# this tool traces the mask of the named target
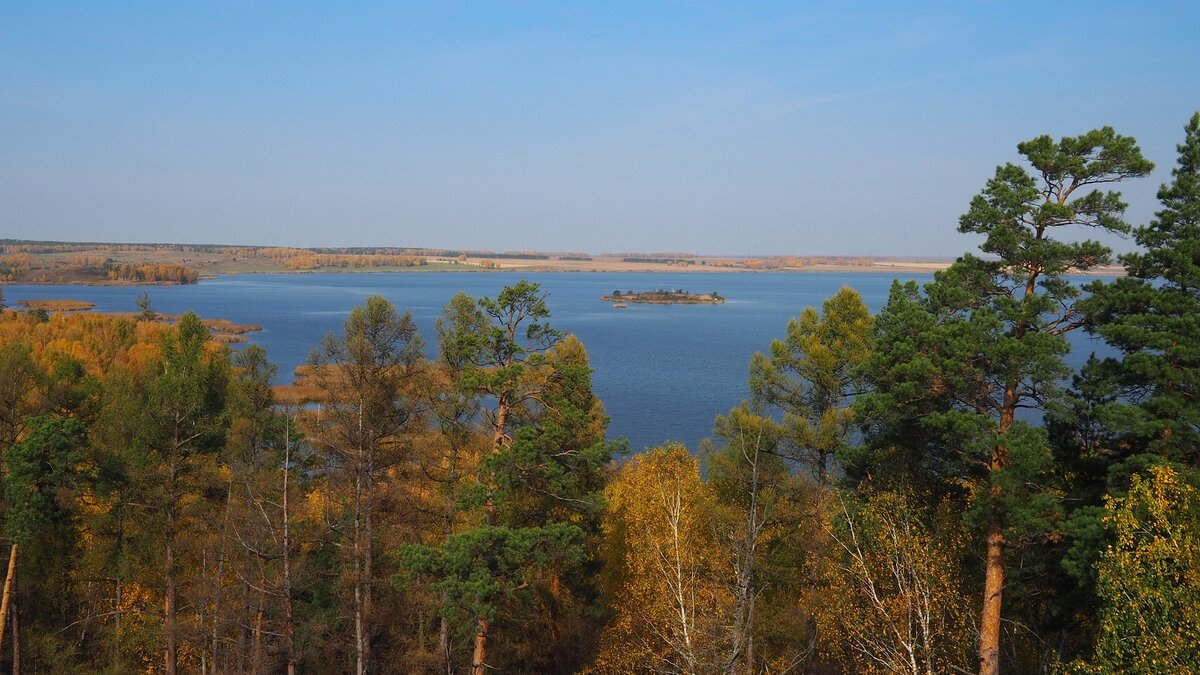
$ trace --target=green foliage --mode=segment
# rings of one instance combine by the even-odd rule
[[[517,284],[506,287],[494,298],[481,298],[477,303],[488,321],[487,326],[476,324],[473,330],[462,330],[456,338],[455,352],[470,356],[471,365],[464,370],[461,384],[465,388],[520,403],[526,394],[521,391],[525,370],[542,364],[545,352],[561,339],[562,333],[552,328],[545,322],[550,313],[538,284],[521,280]]]
[[[163,358],[158,370],[144,384],[144,398],[140,406],[141,423],[139,437],[151,448],[159,452],[186,455],[198,452],[212,452],[223,440],[224,432],[222,420],[228,374],[226,361],[212,359],[208,352],[209,332],[195,313],[187,312],[179,320],[174,331],[165,332],[161,343]]]
[[[8,474],[4,482],[4,492],[9,508],[4,515],[7,534],[19,545],[38,540],[41,544],[62,545],[69,549],[74,538],[75,489],[79,480],[78,467],[84,458],[83,449],[86,445],[86,428],[78,420],[53,416],[38,416],[29,420],[27,435],[4,453]]]
[[[152,307],[151,300],[147,292],[143,291],[137,298],[136,303],[139,311],[136,318],[140,321],[153,321],[157,320],[158,316],[157,312]]]
[[[914,284],[895,285],[878,322],[878,340],[890,349],[876,351],[868,365],[874,389],[859,405],[876,444],[916,442],[915,459],[929,482],[967,490],[977,513],[1002,514],[1012,534],[1043,531],[1053,501],[1041,478],[1052,464],[1043,430],[1016,419],[1016,409],[1044,405],[1059,394],[1058,382],[1069,373],[1063,359],[1068,350],[1064,333],[1081,325],[1075,302],[1081,291],[1064,276],[1070,270],[1085,271],[1108,262],[1108,250],[1094,241],[1068,242],[1049,236],[1057,229],[1074,225],[1124,233],[1128,226],[1119,218],[1124,209],[1118,193],[1095,190],[1082,194],[1084,188],[1145,174],[1152,168],[1131,140],[1105,128],[1056,142],[1044,136],[1017,146],[1040,178],[1013,164],[1002,165],[959,222],[961,232],[985,235],[981,250],[993,258],[965,255],[919,293]],[[920,442],[923,433],[938,440]]]
[[[577,526],[565,523],[552,523],[542,527],[479,526],[452,536],[440,547],[409,545],[402,547],[400,554],[408,571],[429,574],[435,579],[434,588],[447,594],[447,603],[442,610],[457,624],[467,626],[478,617],[494,620],[499,609],[507,603],[513,593],[529,589],[537,579],[537,571],[552,568],[563,574],[574,572],[582,562],[584,532]],[[397,579],[402,583],[409,577],[402,576]]]
[[[16,602],[28,624],[24,635],[29,639],[25,665],[35,671],[76,670],[79,666],[74,646],[60,635],[44,628],[80,615],[78,583],[67,572],[75,565],[79,555],[81,498],[89,478],[82,472],[88,443],[86,427],[79,420],[51,415],[30,418],[26,436],[3,454],[8,474],[4,481],[4,495],[9,507],[4,515],[5,530],[14,544],[19,545]]]
[[[821,313],[811,307],[805,309],[799,318],[789,322],[785,339],[772,341],[769,356],[756,352],[750,366],[750,389],[754,402],[766,410],[781,412],[784,430],[781,451],[808,468],[819,484],[824,485],[834,457],[847,453],[854,418],[849,402],[863,387],[861,367],[871,353],[872,319],[858,292],[846,287],[824,302]]]
[[[525,411],[510,443],[496,450],[484,460],[483,469],[488,475],[488,483],[496,486],[497,503],[511,523],[535,523],[547,520],[594,520],[601,506],[600,497],[604,482],[604,468],[620,448],[605,441],[606,416],[591,387],[591,370],[582,344],[572,336],[561,341],[546,357],[546,379],[539,389],[537,409]]]
[[[1087,377],[1111,384],[1112,394],[1103,403],[1106,426],[1121,437],[1118,444],[1134,449],[1120,453],[1126,457],[1142,452],[1193,465],[1200,459],[1200,335],[1200,112],[1189,121],[1171,184],[1162,186],[1157,194],[1163,206],[1149,226],[1138,228],[1133,235],[1145,251],[1122,256],[1129,275],[1110,283],[1096,283],[1089,288],[1093,296],[1082,304],[1093,330],[1122,353],[1122,360],[1108,359],[1092,365]]]
[[[1061,511],[1062,488],[1045,429],[1017,416],[1019,410],[1045,409],[1062,398],[1060,383],[1070,372],[1063,359],[1069,348],[1064,334],[1085,324],[1078,303],[1081,292],[1066,273],[1088,271],[1110,262],[1109,250],[1097,242],[1058,238],[1064,228],[1086,228],[1122,234],[1130,228],[1122,219],[1125,206],[1118,193],[1097,187],[1147,174],[1154,166],[1143,158],[1135,142],[1107,127],[1056,142],[1046,135],[1017,145],[1033,171],[1010,163],[1000,166],[960,220],[959,231],[982,236],[982,257],[966,253],[920,292],[914,284],[894,285],[887,305],[878,318],[876,340],[889,348],[875,351],[867,366],[873,390],[856,403],[866,431],[867,447],[853,458],[851,475],[884,475],[895,466],[933,496],[963,500],[967,525],[988,535],[988,580],[1002,584],[1008,596],[1021,600],[1025,584],[1046,565],[1022,552],[1022,543],[1051,539]],[[999,595],[988,595],[981,627],[981,659],[999,659]],[[1018,554],[1022,576],[1005,577],[1005,552]]]
[[[476,310],[465,295],[454,296],[438,328],[442,362],[455,381],[453,389],[467,398],[443,398],[442,403],[460,406],[442,426],[453,420],[461,426],[478,397],[489,394],[497,403],[488,416],[494,435],[492,449],[477,465],[474,482],[458,487],[456,511],[473,514],[473,525],[449,535],[441,545],[403,545],[398,555],[405,571],[395,579],[401,586],[423,578],[443,595],[441,614],[466,631],[471,620],[491,622],[500,617],[535,631],[548,613],[580,613],[576,598],[592,593],[589,580],[574,573],[593,559],[588,537],[598,531],[605,468],[618,448],[605,441],[606,416],[591,387],[591,371],[583,345],[548,326],[549,311],[537,285],[522,281],[501,291],[495,299],[481,298]],[[576,649],[565,641],[529,646],[518,661],[548,668],[562,668],[564,648]],[[518,658],[508,649],[497,649],[487,657],[491,665]],[[585,618],[577,617],[570,625],[582,626]]]

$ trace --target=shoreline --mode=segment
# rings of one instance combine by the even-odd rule
[[[416,267],[393,269],[350,269],[338,268],[307,270],[232,270],[202,273],[198,283],[227,276],[335,274],[342,275],[466,273],[470,274],[571,273],[610,274],[644,273],[657,274],[777,274],[781,275],[823,273],[878,274],[930,274],[947,269],[951,263],[880,263],[870,266],[815,265],[801,268],[763,269],[728,268],[699,266],[609,265],[595,267],[544,265],[511,265],[489,268],[462,264],[458,269],[449,268],[423,269]],[[41,281],[15,280],[6,282],[0,282],[0,286],[156,287],[196,285],[159,282],[124,282],[65,280]],[[1124,267],[1106,267],[1084,272],[1067,272],[1073,276],[1120,277],[1125,275]]]

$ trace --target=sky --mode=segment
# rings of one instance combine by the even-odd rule
[[[956,256],[978,243],[956,231],[958,217],[1000,163],[1019,160],[1016,143],[1042,134],[1075,135],[1105,124],[1135,138],[1158,167],[1152,177],[1121,185],[1134,225],[1153,217],[1157,186],[1168,179],[1183,126],[1200,104],[1200,3],[1190,2],[587,2],[88,2],[13,2],[0,3],[0,238],[317,246],[411,246],[478,249],[725,254]],[[1104,237],[1116,250],[1129,250],[1132,241]]]

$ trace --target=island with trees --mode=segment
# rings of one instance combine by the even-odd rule
[[[603,301],[615,303],[664,304],[721,304],[725,303],[725,298],[715,291],[707,294],[700,294],[688,292],[683,289],[670,290],[658,289],[659,290],[638,292],[615,290],[610,294],[602,296]]]

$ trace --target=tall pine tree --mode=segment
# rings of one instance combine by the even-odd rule
[[[964,255],[927,285],[923,297],[912,287],[896,287],[879,321],[882,348],[875,353],[871,366],[876,392],[864,400],[864,413],[875,416],[876,433],[894,437],[913,437],[885,427],[919,425],[924,434],[948,439],[935,455],[917,458],[929,473],[969,499],[968,518],[985,540],[984,592],[979,624],[980,674],[999,673],[1002,606],[1011,549],[1024,539],[1044,533],[1056,511],[1056,497],[1043,486],[1052,462],[1044,429],[1018,417],[1018,410],[1043,409],[1069,371],[1062,359],[1068,350],[1065,334],[1084,324],[1077,303],[1081,292],[1066,274],[1091,270],[1110,262],[1110,251],[1098,242],[1061,240],[1058,233],[1078,229],[1125,233],[1130,227],[1121,219],[1125,206],[1118,193],[1095,188],[1148,173],[1154,166],[1142,156],[1134,140],[1107,127],[1057,141],[1046,135],[1017,145],[1032,170],[1011,163],[1000,166],[960,220],[959,232],[983,236],[982,256]]]

